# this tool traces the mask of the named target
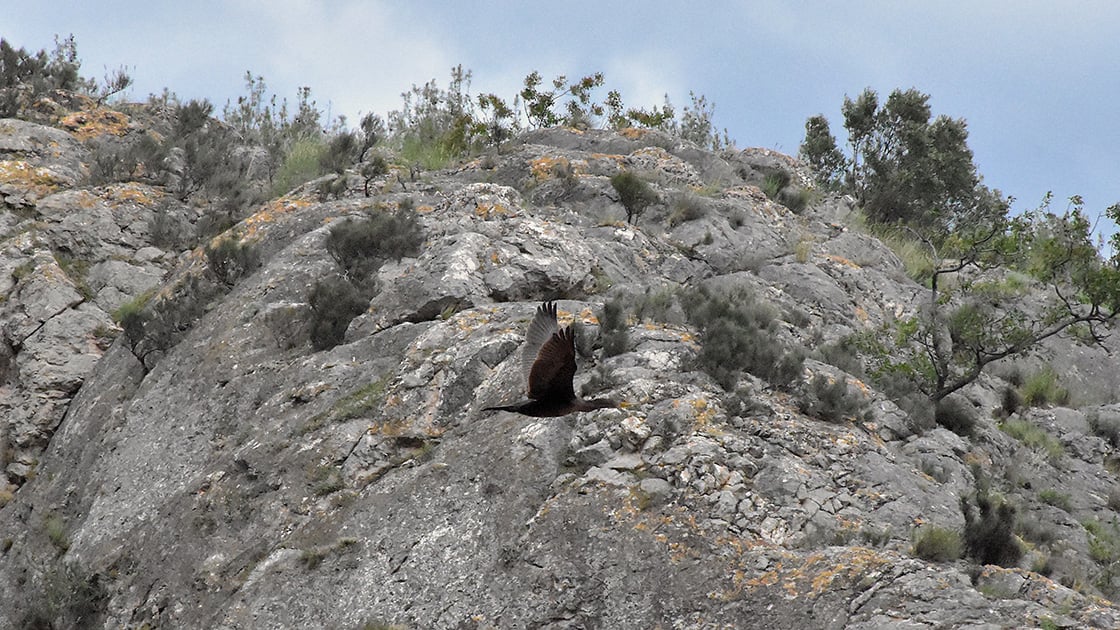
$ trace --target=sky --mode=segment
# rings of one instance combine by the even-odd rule
[[[136,81],[126,97],[136,101],[167,88],[183,99],[206,98],[220,108],[245,93],[245,71],[264,77],[269,92],[295,103],[298,87],[308,86],[319,107],[354,124],[364,112],[383,114],[401,106],[401,93],[435,78],[445,88],[453,65],[472,71],[471,94],[492,92],[511,100],[525,76],[536,69],[547,79],[605,73],[605,89],[619,89],[627,106],[660,106],[666,94],[679,112],[693,91],[715,104],[714,121],[741,147],[764,147],[796,155],[808,116],[824,113],[841,143],[846,138],[840,111],[843,100],[871,87],[884,99],[892,90],[915,88],[929,95],[934,114],[966,119],[975,160],[986,184],[1016,198],[1015,209],[1035,208],[1048,190],[1055,194],[1054,210],[1064,210],[1068,196],[1081,195],[1091,218],[1120,200],[1120,36],[1120,1],[951,0],[936,3],[899,0],[644,2],[569,0],[555,3],[485,0],[472,2],[324,0],[68,1],[15,1],[0,13],[0,35],[16,46],[52,50],[55,36],[75,35],[83,75],[99,78],[123,65]]]

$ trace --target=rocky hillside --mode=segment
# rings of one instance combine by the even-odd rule
[[[394,169],[366,186],[355,172],[325,200],[311,184],[263,205],[214,240],[181,251],[158,234],[167,221],[191,227],[209,212],[158,187],[132,182],[92,186],[93,140],[142,132],[133,118],[89,105],[86,111],[57,117],[52,125],[0,120],[0,436],[5,475],[0,492],[0,627],[177,628],[1024,628],[1120,628],[1120,608],[1108,600],[1120,587],[1117,376],[1100,349],[1058,339],[1045,355],[997,367],[958,398],[976,422],[963,436],[907,413],[837,359],[836,341],[914,312],[926,296],[890,249],[855,226],[852,201],[800,192],[809,182],[792,158],[761,149],[711,154],[657,132],[548,130],[526,133],[498,151],[435,173]],[[561,322],[579,327],[577,390],[626,402],[621,408],[545,420],[479,410],[515,398],[522,388],[518,347],[540,301],[558,300]],[[414,219],[422,243],[414,252],[380,261],[358,313],[336,344],[315,341],[325,310],[310,303],[316,285],[343,272],[329,245],[333,228],[390,214]],[[767,337],[808,357],[790,379],[739,373],[730,384],[714,375],[703,335],[680,302],[710,294],[728,296],[769,313]],[[1003,513],[980,495],[1014,508],[1013,533],[987,532],[993,548],[1009,537],[1022,556],[986,565],[949,547]],[[1017,378],[1044,364],[1054,365],[1077,408],[1008,406]],[[651,182],[659,200],[630,224],[609,179],[625,169]],[[815,376],[841,386],[830,414],[805,400]],[[792,182],[772,201],[759,186],[777,172]],[[621,329],[604,321],[607,303],[624,306]],[[148,310],[142,326],[128,327],[139,304]]]

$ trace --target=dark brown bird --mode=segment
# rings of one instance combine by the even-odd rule
[[[556,305],[551,302],[546,302],[537,308],[536,313],[527,331],[525,345],[522,351],[522,363],[527,381],[527,399],[514,404],[482,409],[510,411],[534,417],[557,417],[577,412],[619,407],[615,402],[605,399],[597,399],[586,401],[576,397],[573,386],[573,379],[576,369],[574,332],[570,326],[558,330]]]

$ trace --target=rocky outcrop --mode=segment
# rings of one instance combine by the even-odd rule
[[[0,596],[0,628],[44,618],[95,627],[364,627],[380,624],[422,628],[712,628],[1117,627],[1120,609],[1099,596],[1115,587],[1102,558],[1117,505],[1114,446],[1106,429],[1119,423],[1115,406],[1024,410],[1013,417],[1048,437],[1025,438],[996,423],[1004,381],[986,376],[962,397],[980,417],[970,437],[918,424],[883,395],[831,364],[806,360],[803,381],[816,374],[847,383],[867,412],[830,423],[808,416],[780,384],[745,375],[730,393],[697,367],[702,338],[675,312],[628,323],[624,351],[606,357],[598,318],[606,300],[632,302],[683,286],[740,288],[781,313],[776,335],[810,349],[913,311],[926,293],[908,279],[891,250],[847,225],[850,202],[825,198],[798,215],[761,194],[757,174],[785,169],[800,182],[796,162],[767,152],[711,154],[653,132],[628,134],[547,130],[526,134],[502,151],[401,186],[393,175],[376,183],[377,196],[346,195],[329,203],[298,195],[269,202],[224,235],[257,251],[261,268],[214,292],[157,360],[141,361],[108,316],[121,304],[157,286],[156,300],[186,299],[182,288],[210,273],[202,250],[178,253],[153,246],[151,220],[168,213],[189,224],[198,217],[154,188],[132,185],[92,188],[77,181],[33,199],[35,220],[5,239],[0,374],[10,444],[8,478],[23,483],[0,510]],[[412,210],[424,235],[419,254],[381,266],[367,310],[351,322],[341,345],[313,352],[308,336],[311,286],[340,270],[324,246],[332,224],[401,208]],[[479,410],[515,396],[523,385],[518,349],[533,309],[543,299],[558,299],[561,321],[579,328],[577,388],[626,401],[622,408],[545,420]],[[964,528],[961,500],[989,483],[1019,508],[1026,553],[1016,568],[923,560],[912,552],[921,527]],[[663,201],[629,226],[608,179],[622,167],[645,173]],[[681,194],[692,208],[672,217]]]

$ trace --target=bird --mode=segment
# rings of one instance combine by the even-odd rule
[[[544,302],[538,307],[526,333],[525,344],[522,350],[522,365],[527,381],[527,399],[512,404],[486,408],[482,411],[509,411],[533,417],[558,417],[577,412],[620,407],[617,403],[608,399],[583,400],[574,394],[573,378],[576,371],[575,354],[575,335],[570,325],[559,330],[557,323],[557,308],[554,302]]]

